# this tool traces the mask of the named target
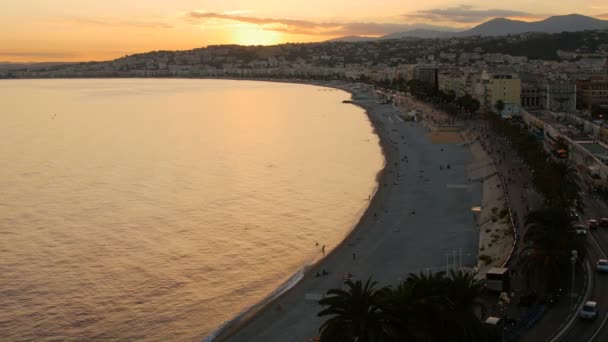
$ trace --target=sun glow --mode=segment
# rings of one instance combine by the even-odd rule
[[[247,25],[247,26],[234,29],[231,34],[233,43],[241,45],[274,45],[279,44],[283,42],[283,36],[280,32],[265,30],[255,25]]]

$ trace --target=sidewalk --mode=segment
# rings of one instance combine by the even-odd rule
[[[532,175],[527,166],[505,138],[494,133],[483,120],[467,120],[464,125],[468,132],[473,134],[464,140],[471,142],[478,141],[491,159],[498,172],[504,181],[505,190],[509,195],[509,204],[514,216],[515,228],[518,234],[518,238],[522,239],[526,232],[525,219],[529,211],[543,206],[542,196],[535,192],[532,183]],[[517,306],[521,295],[528,293],[529,289],[524,278],[517,271],[512,276],[511,284],[515,295],[508,309],[511,318],[517,320],[517,326],[512,327],[520,338],[515,338],[510,341],[537,342],[549,341],[563,329],[577,311],[572,308],[571,300],[566,294],[548,309],[538,306],[526,309]],[[519,254],[525,245],[520,241],[517,245],[513,258],[508,266],[517,269]],[[434,109],[429,118],[438,123],[445,121],[447,115]],[[585,289],[588,278],[584,282],[577,283],[576,290],[579,294]]]

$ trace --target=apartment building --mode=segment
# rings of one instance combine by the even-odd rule
[[[577,81],[578,96],[577,98],[581,107],[588,109],[595,105],[608,106],[608,77],[604,76],[594,76],[584,80]]]

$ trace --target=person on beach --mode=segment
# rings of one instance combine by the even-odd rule
[[[322,252],[325,256],[325,245],[323,245],[322,248]]]

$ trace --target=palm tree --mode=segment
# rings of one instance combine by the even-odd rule
[[[456,342],[481,341],[489,341],[488,334],[484,329],[480,319],[484,311],[478,300],[483,285],[475,273],[462,272],[451,272],[448,277],[444,272],[429,274],[410,274],[407,279],[394,288],[387,287],[375,290],[376,283],[369,280],[364,284],[360,282],[347,282],[348,290],[328,290],[329,296],[319,302],[326,307],[318,316],[333,315],[321,327],[321,341],[405,341],[428,342],[452,341]]]
[[[556,187],[553,183],[553,188],[558,190],[553,198],[551,198],[552,204],[558,207],[565,207],[567,208],[575,206],[582,210],[582,203],[579,192],[580,192],[580,187],[576,180],[576,170],[571,162],[550,162],[550,168],[552,172],[554,181],[559,182],[559,187]]]
[[[388,292],[381,304],[385,323],[385,330],[390,337],[392,341],[434,341],[441,337],[441,333],[447,325],[448,316],[447,311],[451,308],[446,296],[446,290],[447,280],[443,272],[431,274],[410,274],[406,280]]]
[[[382,310],[382,316],[384,325],[384,329],[390,341],[416,341],[416,335],[420,334],[419,327],[416,327],[412,318],[416,315],[412,304],[415,299],[411,286],[403,282],[395,288],[391,288],[381,297],[380,306]]]
[[[495,105],[495,107],[497,110],[499,114],[501,114],[503,109],[505,108],[505,104],[502,100],[498,100]]]
[[[479,318],[484,314],[485,309],[478,299],[481,294],[483,287],[483,281],[477,277],[476,272],[459,271],[457,272],[452,270],[450,273],[450,283],[448,287],[448,296],[452,301],[456,309],[464,311],[478,314]]]
[[[473,273],[460,272],[451,272],[449,276],[442,272],[431,274],[412,274],[387,297],[388,305],[383,306],[386,322],[386,332],[396,341],[404,341],[408,340],[419,341],[484,341],[481,320],[484,309],[478,300],[482,287],[482,282]]]
[[[447,294],[452,306],[452,330],[455,331],[455,336],[451,339],[454,341],[479,341],[483,340],[484,333],[480,319],[485,315],[485,307],[479,300],[483,286],[483,281],[477,277],[477,273],[462,271],[451,271],[447,288]]]
[[[571,253],[572,250],[577,250],[579,254],[584,253],[583,242],[575,237],[569,229],[572,219],[563,208],[546,208],[531,212],[526,219],[527,231],[524,236],[526,247],[522,250],[520,262],[523,266],[524,270],[530,276],[530,280],[535,280],[546,290],[553,290],[564,284],[568,273],[563,271],[569,269]]]
[[[380,299],[387,290],[386,288],[376,289],[377,282],[372,282],[370,277],[364,284],[360,281],[353,282],[351,281],[346,282],[348,290],[336,289],[332,289],[327,292],[328,296],[320,300],[319,303],[326,308],[318,313],[318,317],[327,316],[332,316],[320,327],[321,337],[321,341],[342,342],[348,342],[352,341],[363,342],[385,341],[385,335],[383,331],[382,314],[379,305]]]

